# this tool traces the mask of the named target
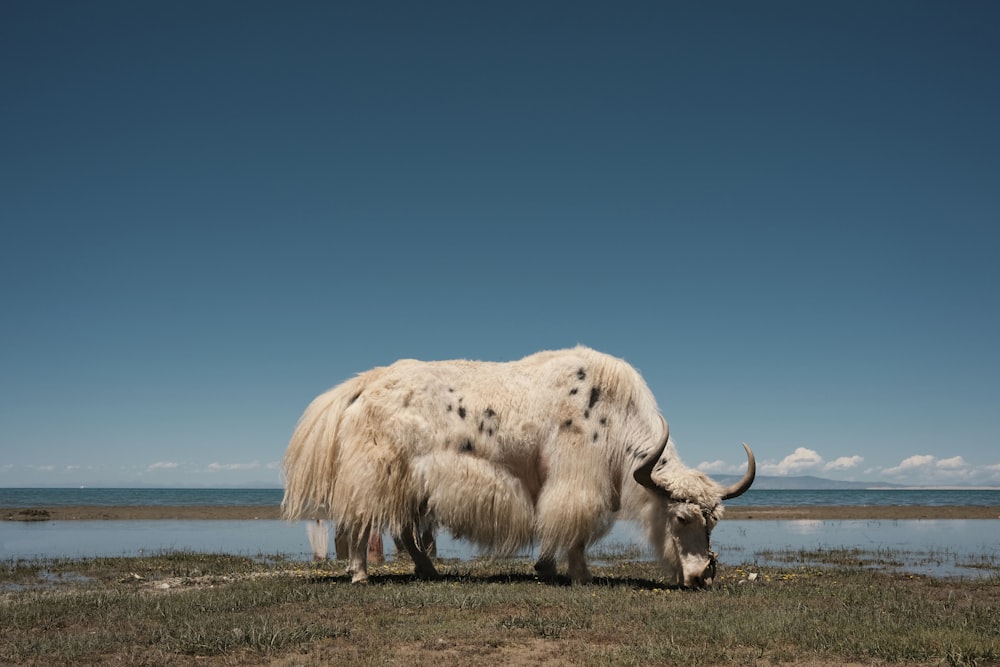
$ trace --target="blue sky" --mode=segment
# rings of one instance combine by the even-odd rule
[[[505,360],[580,343],[623,357],[642,371],[669,422],[684,461],[712,473],[737,472],[744,464],[741,440],[755,448],[762,472],[919,484],[1000,484],[1000,453],[994,434],[1000,399],[1000,261],[1000,82],[1000,4],[982,2],[364,2],[79,2],[12,0],[0,5],[0,154],[0,486],[280,484],[279,462],[296,421],[310,398],[357,372],[404,357]]]

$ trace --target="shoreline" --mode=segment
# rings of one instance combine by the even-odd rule
[[[95,506],[46,506],[34,508],[12,508],[0,507],[0,520],[13,521],[177,520],[282,520],[280,507],[274,506],[229,506],[197,505],[185,506],[127,505]],[[863,506],[844,505],[840,506],[740,506],[727,508],[723,520],[919,520],[923,519],[992,520],[1000,519],[1000,506],[869,505]]]

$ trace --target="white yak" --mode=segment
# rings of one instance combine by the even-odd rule
[[[354,583],[367,581],[366,545],[372,525],[386,529],[411,553],[418,576],[437,577],[435,567],[413,536],[432,523],[495,553],[511,553],[535,542],[541,554],[535,568],[545,577],[555,576],[555,559],[566,554],[570,579],[576,584],[591,581],[584,549],[607,533],[619,515],[640,516],[670,583],[697,588],[711,584],[717,558],[710,548],[710,533],[722,515],[722,501],[744,493],[752,484],[756,467],[749,447],[747,474],[728,489],[681,462],[650,389],[632,365],[583,346],[566,350],[541,352],[507,364],[459,360],[432,362],[404,360],[363,373],[318,396],[306,409],[295,430],[283,462],[286,486],[282,507],[287,520],[331,518],[349,539],[349,567]]]

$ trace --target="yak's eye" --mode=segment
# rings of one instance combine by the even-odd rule
[[[687,525],[691,522],[691,518],[687,516],[683,515],[676,516],[676,520],[679,524],[683,525]]]

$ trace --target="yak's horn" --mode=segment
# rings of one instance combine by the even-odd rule
[[[755,478],[755,458],[752,451],[746,443],[742,443],[748,457],[748,466],[746,472],[741,480],[723,491],[722,499],[726,500],[740,496],[750,488]]]
[[[642,486],[659,494],[669,496],[669,492],[658,485],[652,480],[651,474],[656,464],[666,447],[669,437],[669,427],[666,421],[661,414],[660,418],[663,425],[664,434],[662,444],[646,457],[640,465],[633,473],[634,479]]]

